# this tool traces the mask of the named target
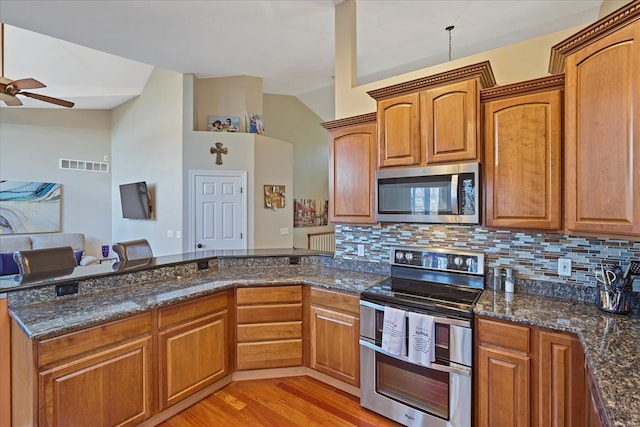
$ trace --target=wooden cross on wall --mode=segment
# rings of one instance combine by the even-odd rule
[[[227,154],[228,152],[228,148],[224,147],[223,149],[223,144],[220,142],[216,142],[215,145],[216,148],[212,147],[210,148],[210,152],[212,155],[216,154],[216,159],[215,164],[219,165],[223,165],[222,158],[222,154]]]

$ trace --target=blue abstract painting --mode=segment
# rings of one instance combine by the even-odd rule
[[[55,183],[9,181],[4,180],[0,182],[0,234],[41,233],[60,231],[60,212],[61,184]]]

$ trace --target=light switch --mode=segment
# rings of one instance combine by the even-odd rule
[[[289,228],[287,227],[282,227],[284,228],[280,228],[280,233],[281,235],[285,235],[289,234]]]

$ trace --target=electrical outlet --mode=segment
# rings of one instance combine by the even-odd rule
[[[358,244],[357,247],[357,255],[360,256],[364,256],[365,254],[365,249],[363,244]]]
[[[181,232],[180,230],[176,230],[175,235],[176,238],[179,239],[181,238]]]
[[[168,231],[167,229],[167,237],[171,238],[172,236],[173,238],[173,230],[169,229]]]
[[[571,259],[565,258],[559,258],[558,261],[558,275],[563,276],[571,276],[572,272]]]

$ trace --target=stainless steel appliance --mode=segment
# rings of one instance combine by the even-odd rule
[[[406,426],[439,427],[468,427],[472,425],[472,310],[484,287],[484,254],[473,252],[411,247],[393,247],[390,252],[391,262],[391,278],[361,294],[360,307],[361,338],[361,405]],[[382,349],[382,335],[385,305],[406,311],[405,322],[410,311],[427,314],[435,317],[434,335],[436,360],[429,367],[411,362],[407,356],[391,354]]]
[[[413,168],[377,170],[375,191],[376,205],[376,221],[385,222],[479,224],[480,196],[479,162]]]

